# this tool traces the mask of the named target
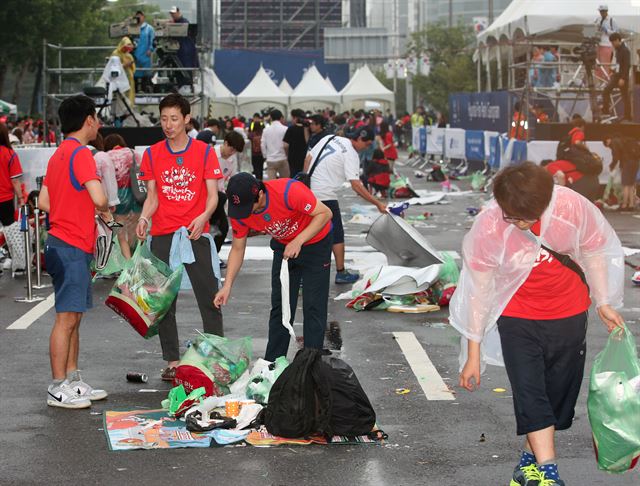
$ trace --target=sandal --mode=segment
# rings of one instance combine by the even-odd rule
[[[164,381],[173,382],[175,378],[176,374],[176,368],[174,367],[167,367],[162,370],[161,375],[161,379]]]

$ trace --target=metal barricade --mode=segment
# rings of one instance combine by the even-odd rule
[[[29,227],[29,209],[28,205],[25,205],[20,208],[20,231],[24,233],[25,259],[26,259],[25,266],[25,270],[27,281],[27,296],[15,298],[16,302],[30,303],[37,302],[44,300],[44,297],[33,295],[32,268],[32,245]]]

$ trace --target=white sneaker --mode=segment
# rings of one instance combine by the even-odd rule
[[[81,397],[70,387],[69,383],[65,382],[58,386],[51,385],[48,387],[47,404],[50,406],[73,409],[89,408],[91,406],[91,402],[89,399]]]
[[[107,392],[105,390],[97,389],[93,389],[91,386],[80,379],[76,381],[70,382],[69,385],[73,391],[77,393],[81,398],[86,399],[92,401],[96,401],[104,399],[108,396]]]

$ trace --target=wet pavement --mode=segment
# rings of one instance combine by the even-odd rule
[[[114,281],[100,279],[94,287],[94,309],[85,316],[81,329],[81,366],[87,381],[110,392],[107,400],[95,403],[90,410],[71,411],[46,407],[45,394],[49,382],[48,339],[54,315],[51,309],[24,330],[5,329],[34,305],[13,303],[13,298],[24,293],[24,278],[12,280],[6,271],[0,278],[0,484],[160,484],[297,485],[507,485],[519,454],[509,384],[503,368],[489,367],[479,390],[472,394],[457,388],[458,335],[447,323],[447,310],[426,314],[397,314],[379,311],[357,312],[344,308],[345,301],[330,301],[327,344],[352,366],[376,410],[380,427],[390,436],[383,445],[338,446],[306,446],[271,448],[238,447],[109,452],[103,429],[103,411],[157,408],[171,386],[159,380],[159,372],[163,365],[158,338],[144,340],[102,303]],[[586,410],[588,371],[596,353],[605,345],[607,332],[591,313],[588,335],[588,367],[573,428],[557,435],[560,471],[568,485],[640,485],[640,471],[616,477],[597,471]],[[270,296],[270,262],[263,258],[246,261],[224,314],[225,334],[230,337],[253,336],[254,357],[262,357],[265,348]],[[478,193],[449,199],[449,205],[413,206],[407,215],[432,214],[416,226],[438,250],[460,250],[461,239],[473,221],[466,208],[477,207],[486,196]],[[446,384],[456,392],[454,401],[429,401],[392,333],[413,333]],[[192,337],[202,326],[193,294],[183,291],[178,301],[178,320],[181,343]],[[640,247],[640,220],[631,214],[606,214],[626,247]],[[624,316],[636,334],[640,335],[640,288],[631,287],[632,268],[626,267]],[[346,223],[347,250],[360,260],[367,245],[364,238],[368,226]],[[341,201],[345,221],[351,220],[351,206],[365,204],[351,192]],[[144,372],[150,376],[147,384],[126,382],[126,372]],[[439,189],[437,184],[413,178],[416,189]],[[267,247],[267,237],[251,238],[250,246]],[[330,294],[332,298],[350,288],[332,284]],[[627,259],[640,265],[640,254]],[[35,292],[47,296],[50,288]],[[401,168],[404,173],[413,174],[413,169]]]

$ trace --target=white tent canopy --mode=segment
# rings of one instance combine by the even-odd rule
[[[274,103],[286,106],[288,101],[288,96],[284,93],[280,89],[269,76],[263,67],[261,66],[256,73],[253,79],[242,92],[237,95],[237,105],[239,106],[250,103],[262,102],[264,104]]]
[[[340,103],[340,96],[334,88],[327,83],[315,66],[311,66],[305,73],[299,83],[290,96],[290,101],[292,105],[308,102],[314,102],[327,103],[335,105]]]
[[[356,71],[350,80],[340,93],[343,105],[347,107],[355,102],[376,101],[381,101],[390,105],[392,111],[395,111],[395,97],[393,92],[388,89],[376,78],[367,65],[365,65]]]
[[[331,88],[332,88],[337,91],[329,76],[327,75],[325,78],[325,80]]]
[[[582,41],[582,26],[594,25],[595,21],[599,16],[598,7],[606,2],[599,0],[513,0],[498,18],[485,30],[478,35],[478,42],[482,44],[491,44],[506,39],[511,40],[524,37],[551,38],[555,40]],[[640,0],[608,0],[609,14],[617,24],[620,29],[635,32],[640,22]]]
[[[284,93],[288,95],[292,95],[293,89],[287,80],[285,76],[279,85],[280,90]]]
[[[220,80],[214,71],[209,68],[204,68],[204,94],[214,102],[217,103],[222,103],[235,105],[235,96]]]

